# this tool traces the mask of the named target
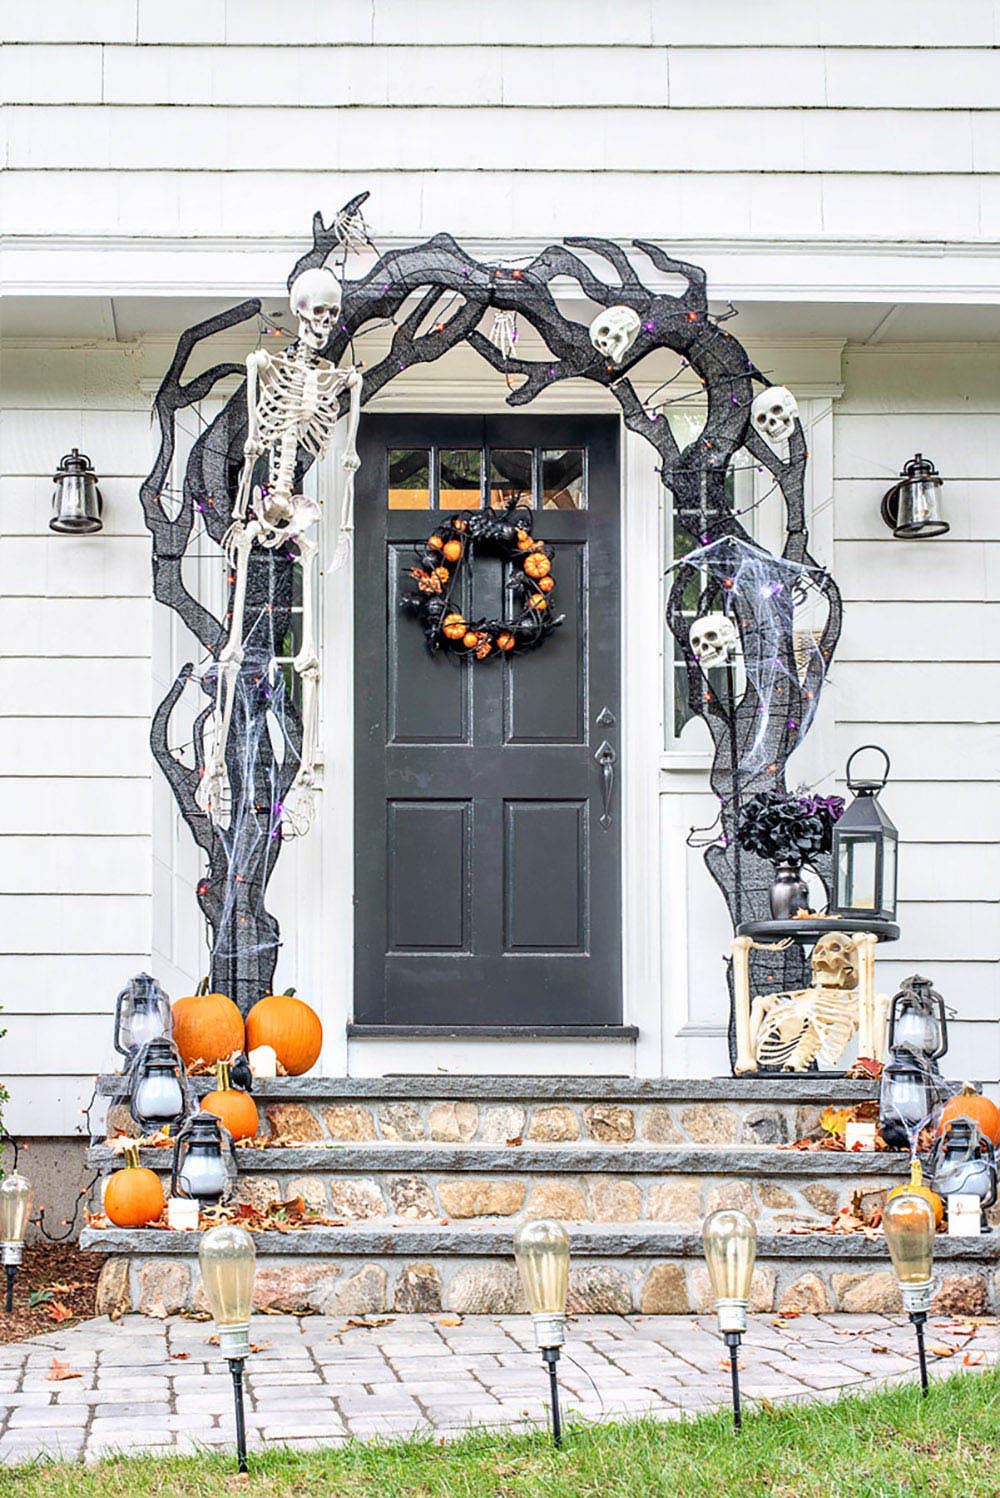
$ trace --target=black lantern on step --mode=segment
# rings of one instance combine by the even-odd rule
[[[902,1048],[922,1055],[929,1066],[935,1064],[947,1051],[948,1044],[945,1006],[941,995],[934,990],[930,981],[917,974],[904,981],[891,1002],[888,1039],[888,1046],[891,1051]]]
[[[53,515],[49,523],[50,529],[58,533],[73,534],[85,534],[99,532],[103,527],[102,517],[103,501],[98,486],[98,482],[89,458],[75,448],[61,459],[54,477]]]
[[[943,483],[941,476],[931,461],[918,452],[904,467],[901,478],[883,496],[881,507],[882,518],[897,539],[926,539],[946,535],[951,528],[940,512],[940,493]]]
[[[157,981],[144,972],[132,979],[120,993],[116,1001],[115,1018],[114,1049],[124,1057],[128,1057],[152,1040],[172,1036],[172,1016],[169,999]]]
[[[928,1172],[935,1192],[943,1198],[960,1193],[979,1197],[982,1211],[981,1230],[988,1231],[986,1209],[996,1203],[998,1181],[996,1157],[992,1142],[981,1133],[975,1121],[963,1115],[955,1118],[935,1141],[928,1165]]]
[[[855,796],[833,828],[832,849],[835,887],[832,909],[835,914],[861,921],[890,922],[895,920],[897,896],[897,830],[879,803],[878,794],[888,780],[890,765],[888,753],[876,745],[865,745],[855,750],[848,759],[846,770],[848,787]],[[886,770],[880,779],[852,779],[851,764],[864,750],[871,750],[883,756]]]
[[[130,1111],[133,1119],[145,1133],[177,1126],[190,1110],[190,1096],[179,1055],[172,1041],[163,1036],[152,1040],[137,1053],[130,1080]]]
[[[202,1111],[194,1113],[177,1133],[174,1144],[171,1180],[171,1195],[195,1199],[202,1205],[218,1204],[230,1197],[236,1173],[229,1137],[213,1114]]]
[[[939,1086],[934,1074],[921,1055],[902,1047],[892,1051],[882,1071],[879,1113],[879,1131],[890,1148],[914,1148],[921,1128],[931,1124],[940,1105]]]

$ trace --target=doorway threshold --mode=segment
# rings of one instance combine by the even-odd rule
[[[636,1040],[639,1033],[637,1025],[613,1024],[487,1025],[408,1024],[396,1023],[376,1024],[375,1023],[347,1023],[346,1032],[349,1039],[391,1038],[416,1040],[453,1038],[466,1040],[485,1039],[595,1039]]]

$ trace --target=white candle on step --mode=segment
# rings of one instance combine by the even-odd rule
[[[169,1229],[185,1231],[197,1230],[199,1213],[198,1202],[191,1199],[171,1196],[167,1201],[167,1221]]]
[[[259,1079],[272,1078],[277,1077],[277,1059],[275,1050],[271,1046],[262,1045],[250,1051],[247,1056],[252,1076]]]

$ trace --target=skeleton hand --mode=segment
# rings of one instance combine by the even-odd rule
[[[342,457],[342,465],[345,471],[352,473],[357,472],[360,468],[361,464],[359,456],[356,450],[353,447],[346,449]]]

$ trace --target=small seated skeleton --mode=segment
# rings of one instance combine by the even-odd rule
[[[877,938],[869,932],[852,936],[832,930],[817,941],[811,955],[813,985],[806,989],[754,997],[751,1003],[749,992],[749,953],[755,947],[773,951],[788,944],[759,944],[744,936],[733,939],[733,967],[737,1046],[736,1074],[745,1074],[768,1068],[800,1073],[816,1062],[821,1069],[833,1069],[856,1033],[859,1038],[859,1055],[879,1060],[883,1048],[888,998],[874,994],[874,950]]]
[[[245,652],[244,623],[248,569],[254,543],[271,550],[295,538],[302,570],[302,644],[292,666],[302,681],[302,744],[299,768],[289,794],[289,821],[296,832],[307,832],[315,814],[319,668],[313,622],[317,543],[305,533],[320,516],[314,500],[293,492],[299,446],[320,459],[333,442],[342,391],[348,390],[350,399],[346,445],[342,461],[346,473],[341,547],[349,531],[355,473],[360,465],[356,449],[363,376],[353,365],[340,369],[321,356],[341,311],[342,293],[338,279],[328,267],[302,271],[290,286],[290,307],[298,321],[298,340],[276,355],[259,348],[246,358],[248,431],[232,523],[222,542],[228,564],[236,571],[229,636],[218,657],[212,742],[196,799],[215,823],[224,824],[229,814],[230,792],[225,759],[235,695]],[[267,451],[269,468],[267,485],[250,488],[256,459]]]

